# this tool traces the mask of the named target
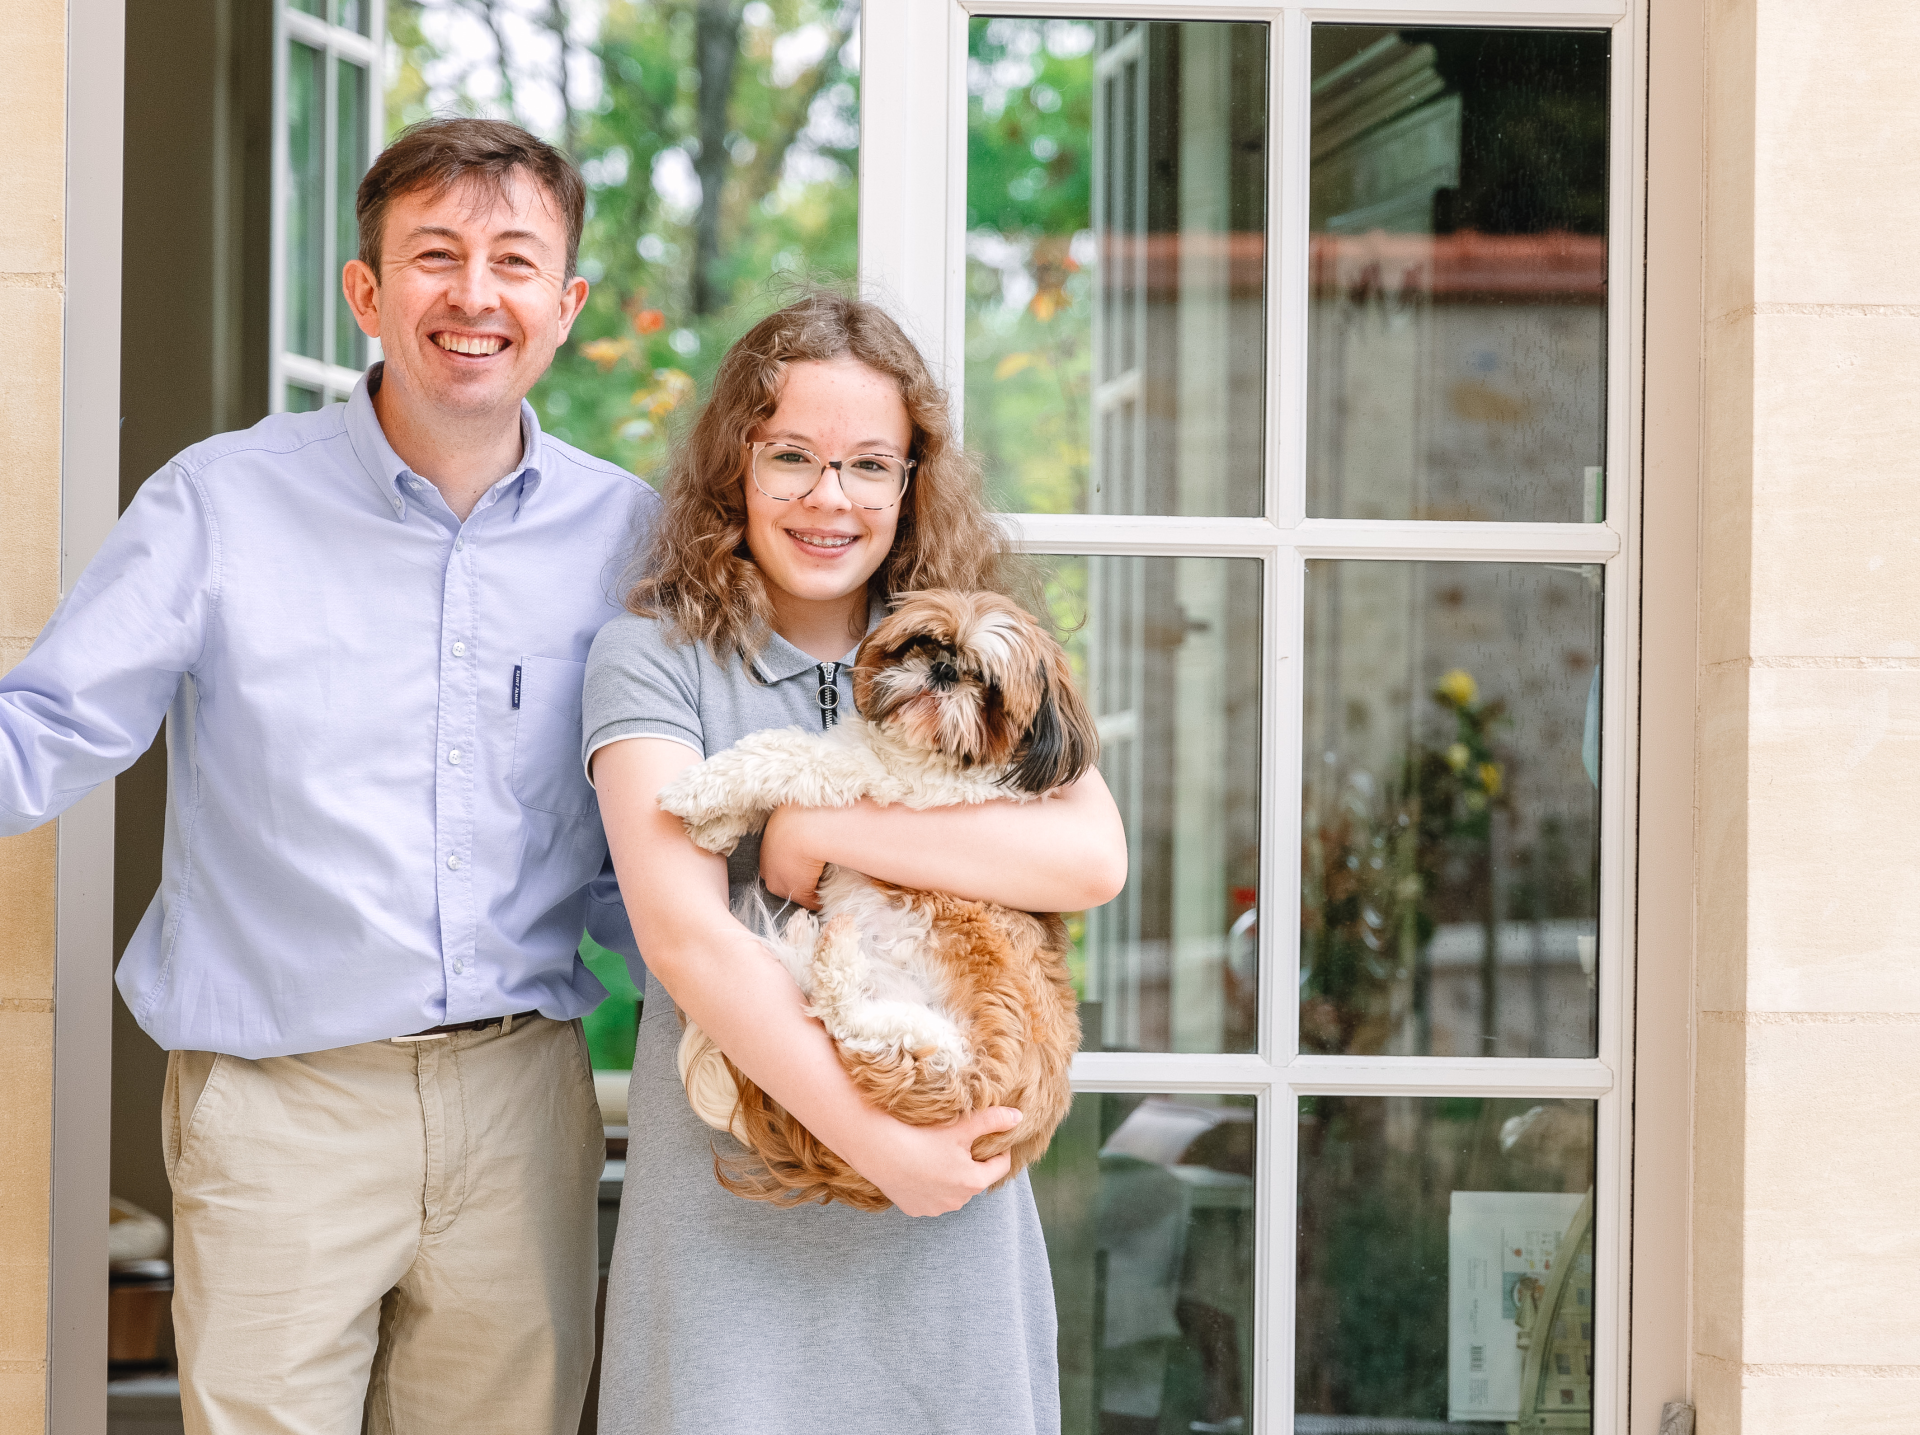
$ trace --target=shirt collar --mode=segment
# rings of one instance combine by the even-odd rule
[[[352,447],[372,482],[379,500],[391,510],[396,520],[405,520],[410,495],[406,480],[415,477],[390,446],[371,401],[382,377],[383,361],[377,361],[359,378],[346,405],[345,425]],[[523,451],[520,466],[493,487],[498,490],[518,478],[515,517],[541,482],[545,467],[544,438],[533,406],[523,398],[520,405]]]
[[[754,668],[764,682],[771,684],[805,673],[812,673],[822,666],[822,661],[800,650],[777,633],[773,633],[753,661]],[[869,619],[866,632],[871,633],[887,615],[887,604],[876,598],[870,601]],[[858,642],[839,662],[850,667],[859,646]]]

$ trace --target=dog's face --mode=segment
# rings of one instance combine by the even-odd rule
[[[853,680],[856,703],[870,724],[908,746],[945,754],[967,765],[1008,766],[1007,785],[1029,792],[1045,792],[1072,782],[1097,760],[1098,742],[1092,720],[1073,682],[1064,652],[1023,609],[998,594],[932,590],[900,596],[893,613],[868,636],[857,653]]]

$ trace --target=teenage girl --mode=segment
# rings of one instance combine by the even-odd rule
[[[599,1426],[614,1435],[923,1435],[1022,1435],[1059,1431],[1054,1309],[1046,1254],[1027,1176],[982,1195],[1007,1172],[1007,1157],[974,1162],[972,1142],[1018,1124],[1019,1112],[996,1107],[943,1128],[910,1127],[863,1103],[792,983],[729,912],[732,902],[761,882],[773,899],[811,902],[824,863],[843,865],[884,881],[1037,911],[1073,911],[1107,902],[1125,881],[1125,837],[1097,770],[1041,802],[915,811],[866,803],[845,810],[782,809],[727,860],[700,851],[654,798],[683,769],[765,727],[828,725],[853,706],[848,666],[860,639],[896,592],[1000,587],[1002,543],[980,497],[978,475],[951,433],[944,396],[899,328],[875,305],[820,293],[765,319],[727,353],[706,406],[674,460],[662,515],[623,614],[595,640],[586,679],[585,749],[625,901],[649,972],[630,1095],[627,1176],[607,1304]],[[701,1025],[736,1065],[894,1202],[884,1213],[746,1201],[716,1183],[713,1154],[740,1150],[693,1115],[677,1078],[678,1008]]]

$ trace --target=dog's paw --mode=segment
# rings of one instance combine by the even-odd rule
[[[702,820],[682,817],[690,838],[696,846],[710,853],[724,856],[731,855],[749,829],[748,824],[735,815],[727,814]]]

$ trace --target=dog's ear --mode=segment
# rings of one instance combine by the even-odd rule
[[[1037,672],[1042,697],[1023,740],[1019,756],[1006,779],[1008,787],[1040,795],[1072,783],[1099,759],[1099,739],[1093,720],[1062,658],[1043,661]]]

